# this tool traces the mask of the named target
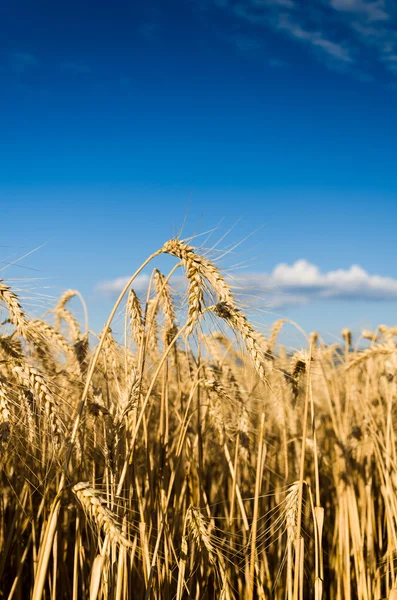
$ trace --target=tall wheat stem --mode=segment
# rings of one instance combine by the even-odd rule
[[[157,256],[162,252],[159,250],[154,253],[143,263],[126,284],[114,306],[103,330],[102,335],[89,368],[85,385],[75,420],[66,456],[63,470],[58,487],[57,495],[53,503],[43,539],[44,541],[40,548],[38,564],[32,596],[32,600],[41,600],[45,583],[45,579],[47,574],[48,564],[53,542],[57,526],[57,522],[60,509],[60,503],[61,493],[65,487],[67,472],[70,460],[75,442],[80,421],[84,408],[93,374],[110,325],[122,300],[127,292],[131,284],[142,270]]]
[[[300,588],[301,559],[301,553],[302,549],[301,538],[302,509],[303,493],[303,487],[305,468],[305,461],[306,441],[308,425],[308,415],[310,396],[310,382],[311,370],[312,348],[312,343],[310,343],[307,368],[306,369],[307,374],[305,400],[303,420],[302,445],[300,467],[299,489],[298,498],[298,509],[296,529],[296,546],[295,565],[294,588],[294,593],[293,600],[298,600]]]
[[[256,473],[255,489],[254,504],[252,525],[251,532],[251,547],[250,568],[249,577],[248,600],[253,600],[254,597],[255,581],[256,545],[258,521],[259,496],[260,494],[262,479],[262,472],[264,452],[265,448],[263,443],[265,415],[262,412],[261,419],[258,446],[257,468]]]

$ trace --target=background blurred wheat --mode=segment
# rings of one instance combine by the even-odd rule
[[[396,597],[397,505],[397,459],[394,421],[396,395],[397,331],[380,325],[378,331],[363,333],[368,345],[364,351],[353,350],[351,332],[343,330],[341,346],[326,346],[315,332],[308,337],[306,348],[293,354],[277,343],[285,321],[278,320],[266,340],[250,323],[216,265],[183,241],[172,239],[146,261],[126,286],[99,337],[86,331],[71,312],[69,303],[79,293],[68,290],[45,319],[28,319],[13,291],[0,280],[2,315],[0,342],[0,472],[2,492],[0,510],[1,598],[92,599],[179,599],[186,598],[301,600],[311,598],[377,600]],[[186,310],[175,301],[167,277],[154,268],[146,299],[142,304],[134,291],[134,277],[161,252],[173,255],[184,270],[188,285]],[[123,316],[125,340],[116,340],[111,328],[115,315]]]

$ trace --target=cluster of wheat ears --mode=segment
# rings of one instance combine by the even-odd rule
[[[368,339],[364,350],[353,349],[350,331],[343,331],[340,345],[327,346],[315,332],[308,336],[306,349],[291,353],[278,343],[284,320],[277,321],[266,338],[252,326],[216,265],[186,242],[173,238],[144,263],[126,285],[99,337],[83,329],[70,308],[75,291],[67,291],[43,319],[29,319],[12,289],[0,280],[1,315],[0,346],[0,466],[1,488],[0,523],[0,597],[22,599],[190,599],[370,600],[397,599],[397,463],[395,418],[397,350],[394,330],[383,326],[362,336]],[[167,277],[154,268],[144,302],[134,292],[135,277],[162,252],[177,258],[175,267]],[[187,286],[185,304],[171,292],[170,278],[176,268],[183,268]],[[124,335],[113,336],[115,316]]]

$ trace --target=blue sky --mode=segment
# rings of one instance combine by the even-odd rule
[[[256,307],[297,320],[306,329],[336,335],[342,326],[372,327],[381,322],[396,324],[397,270],[395,234],[397,223],[397,181],[395,170],[397,135],[397,8],[394,2],[354,0],[277,0],[134,2],[34,2],[18,0],[2,9],[0,28],[0,207],[3,220],[0,259],[8,262],[44,244],[40,249],[3,272],[3,277],[15,280],[32,311],[40,294],[56,295],[65,288],[79,288],[88,299],[93,328],[101,328],[111,304],[111,282],[130,273],[149,254],[184,225],[186,236],[218,227],[208,246],[234,226],[223,245],[243,242],[225,261],[225,266],[241,278],[241,285],[256,291]],[[274,317],[265,313],[261,318],[268,323]]]

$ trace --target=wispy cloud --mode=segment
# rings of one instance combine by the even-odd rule
[[[315,301],[341,299],[353,301],[361,300],[372,301],[384,301],[397,299],[397,279],[369,273],[358,265],[353,265],[347,269],[337,269],[326,272],[322,272],[320,268],[304,259],[300,259],[291,265],[284,263],[278,264],[271,273],[248,273],[243,277],[235,276],[230,280],[237,293],[242,293],[262,298],[269,306],[286,306],[303,304]],[[97,285],[97,290],[102,294],[113,297],[119,294],[129,280],[127,276],[102,282]],[[137,293],[146,293],[150,279],[148,275],[143,274],[137,277],[134,283],[134,288]],[[177,276],[172,279],[172,286],[181,293],[185,292],[184,277]]]
[[[317,30],[311,31],[302,27],[299,23],[292,21],[288,15],[281,15],[278,22],[278,28],[285,31],[298,40],[309,44],[316,49],[324,53],[338,61],[349,62],[353,62],[353,58],[350,50],[346,43],[345,44],[337,43],[326,38],[323,33]]]
[[[395,2],[383,0],[309,0],[305,3],[295,0],[203,0],[217,10],[221,10],[244,27],[244,37],[252,36],[254,40],[264,36],[265,30],[270,30],[281,35],[287,35],[292,39],[311,50],[319,61],[332,68],[338,68],[359,76],[363,80],[370,82],[372,73],[379,76],[383,69],[384,74],[397,74],[397,6]]]
[[[381,0],[373,2],[368,2],[361,0],[331,0],[332,7],[338,10],[355,14],[360,14],[370,21],[379,21],[388,20],[390,15],[385,10],[385,3]]]
[[[130,276],[122,276],[114,279],[100,282],[96,285],[96,291],[109,298],[114,298],[118,296],[130,279]],[[150,276],[146,274],[140,274],[134,281],[132,287],[137,294],[146,294],[147,292],[150,281]],[[187,289],[185,276],[181,275],[174,275],[171,279],[170,283],[174,293],[183,294]]]

